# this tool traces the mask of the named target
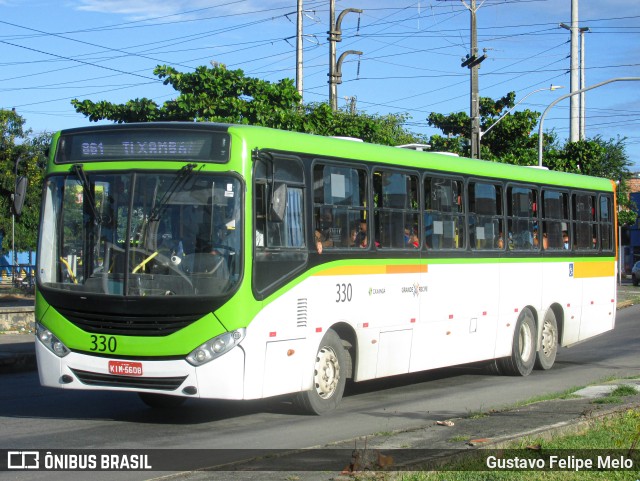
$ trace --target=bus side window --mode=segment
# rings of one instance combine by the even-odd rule
[[[413,249],[420,248],[422,235],[419,231],[418,176],[408,173],[381,169],[374,172],[374,215],[376,219],[376,239],[382,248]]]
[[[564,237],[565,232],[568,236],[569,221],[568,212],[568,193],[547,189],[543,189],[542,194],[542,207],[543,249],[548,250],[559,250],[565,248],[563,236]]]
[[[502,205],[502,186],[497,184],[482,182],[470,182],[468,186],[469,196],[469,230],[470,248],[475,249],[490,250],[504,248],[505,234],[503,228]]]
[[[261,297],[276,289],[306,263],[308,253],[305,240],[304,177],[302,164],[299,158],[292,156],[266,156],[255,161],[253,190],[254,201],[253,208],[253,231],[255,250],[253,262],[253,287],[257,296]],[[285,202],[285,207],[279,207],[277,215],[271,215],[274,190],[280,186],[280,195],[276,196],[279,203]]]
[[[575,248],[582,250],[593,250],[593,239],[597,232],[596,223],[596,209],[595,196],[587,193],[572,193],[572,203],[573,217],[572,221],[573,229],[573,240],[575,244]]]
[[[601,195],[600,198],[599,214],[600,234],[597,240],[599,240],[599,247],[597,244],[592,247],[595,249],[599,248],[603,251],[611,251],[613,248],[613,220],[612,201],[609,196]]]
[[[529,187],[513,186],[509,186],[507,190],[507,200],[508,230],[510,238],[510,248],[518,250],[539,250],[539,236],[537,221],[537,207],[538,203],[537,199],[538,191]]]
[[[423,183],[424,193],[424,243],[427,249],[459,249],[465,247],[463,196],[463,181],[458,179],[426,176]]]
[[[313,167],[314,204],[313,208],[314,220],[314,244],[318,252],[327,249],[346,249],[367,246],[366,237],[366,228],[362,232],[360,220],[367,217],[366,207],[367,191],[367,174],[364,169],[321,162],[317,162]],[[318,241],[321,243],[322,249],[317,248]],[[357,246],[355,241],[356,237],[359,241]],[[355,229],[355,236],[351,235]]]

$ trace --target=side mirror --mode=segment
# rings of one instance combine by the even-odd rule
[[[273,222],[283,222],[287,205],[287,185],[283,183],[274,183],[271,199],[269,216],[269,220]]]
[[[27,185],[27,176],[21,176],[16,179],[15,190],[13,196],[13,211],[15,215],[20,215],[23,207],[26,195]]]

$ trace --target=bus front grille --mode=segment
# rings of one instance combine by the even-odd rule
[[[60,313],[68,320],[83,331],[98,334],[141,336],[164,336],[169,335],[189,325],[199,319],[200,315],[177,316],[173,315],[159,316],[144,316],[116,315],[75,311],[64,309],[58,309]]]
[[[71,369],[77,378],[85,385],[119,388],[148,389],[171,391],[176,390],[188,376],[176,377],[141,377],[123,376],[98,373],[74,369]]]

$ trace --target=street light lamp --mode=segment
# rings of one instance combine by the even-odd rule
[[[552,91],[564,88],[563,86],[551,85],[549,87],[537,89],[532,91],[527,94],[509,109],[484,131],[479,131],[479,140],[504,118],[516,108],[516,107],[530,96],[538,92],[543,91]],[[480,146],[477,151],[480,152]]]
[[[545,116],[551,108],[559,102],[565,99],[602,86],[613,82],[626,81],[640,81],[640,77],[622,77],[618,78],[613,78],[596,84],[570,93],[560,97],[549,104],[541,116],[539,122],[538,152],[538,167],[542,168],[543,152],[543,124]]]

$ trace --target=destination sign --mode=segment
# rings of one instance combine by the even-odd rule
[[[62,134],[58,146],[56,163],[126,160],[188,160],[220,163],[229,161],[229,138],[228,133],[203,130],[141,128],[137,129],[89,130]]]

